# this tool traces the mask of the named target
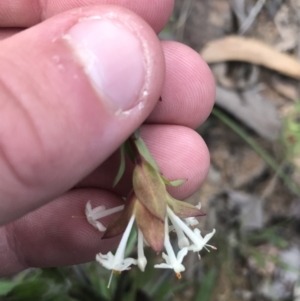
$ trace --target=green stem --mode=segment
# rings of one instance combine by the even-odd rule
[[[253,139],[240,127],[231,119],[225,114],[217,108],[213,108],[212,114],[222,121],[249,144],[265,161],[278,175],[284,182],[291,191],[298,196],[300,196],[300,191],[296,184],[286,175],[280,166],[262,147]]]

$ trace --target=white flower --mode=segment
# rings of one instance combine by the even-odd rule
[[[183,231],[179,225],[170,218],[173,225],[175,231],[177,235],[178,241],[178,245],[180,249],[184,249],[182,248],[187,247],[190,245],[188,238],[185,235]]]
[[[207,244],[207,243],[212,237],[215,233],[216,232],[214,228],[211,233],[209,233],[203,238],[201,235],[201,231],[197,228],[193,230],[195,235],[199,240],[199,242],[200,243],[191,245],[188,249],[193,251],[195,252],[199,252],[203,247],[207,249],[206,247],[211,247],[212,249],[216,249],[214,246],[210,245]]]
[[[194,229],[194,231],[187,226],[185,222],[183,222],[168,206],[167,208],[167,213],[173,225],[182,229],[182,230],[188,238],[192,241],[192,245],[188,247],[188,250],[193,250],[191,251],[197,252],[201,251],[204,247],[208,246],[209,247],[214,248],[213,246],[209,245],[207,245],[207,243],[215,233],[215,229],[210,233],[208,234],[203,238],[199,229]]]
[[[181,272],[185,270],[185,268],[182,264],[182,260],[186,255],[188,251],[189,250],[185,247],[183,248],[178,252],[177,256],[177,258],[170,242],[169,236],[168,223],[168,219],[166,216],[165,223],[165,235],[164,244],[167,254],[163,253],[162,256],[165,259],[166,263],[157,264],[153,267],[158,268],[164,268],[173,269],[179,279],[181,278]]]
[[[106,229],[101,222],[97,221],[97,219],[99,219],[109,215],[120,211],[124,209],[124,205],[112,208],[106,210],[105,206],[99,206],[92,209],[91,203],[89,200],[88,203],[86,205],[85,212],[88,222],[92,225],[97,229],[102,232],[104,232]]]
[[[126,246],[135,218],[135,217],[136,216],[132,215],[123,235],[120,242],[116,252],[114,256],[110,251],[109,253],[104,255],[100,253],[96,255],[96,260],[107,269],[112,270],[111,276],[108,285],[109,288],[111,282],[112,276],[114,271],[118,271],[120,272],[124,270],[129,270],[131,265],[136,265],[137,264],[137,260],[132,258],[128,258],[124,259]]]
[[[138,255],[137,264],[141,271],[144,272],[147,262],[147,260],[144,254],[144,238],[141,230],[139,228],[138,231]]]
[[[199,224],[198,220],[194,217],[187,217],[189,218],[185,218],[185,223],[189,226],[193,227]]]
[[[130,267],[132,264],[136,264],[136,260],[132,258],[121,259],[119,262],[115,255],[112,254],[112,252],[107,253],[109,254],[102,254],[100,253],[96,255],[96,260],[102,264],[106,269],[117,271],[121,271],[130,269]]]

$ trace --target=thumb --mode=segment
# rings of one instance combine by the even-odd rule
[[[159,41],[149,26],[140,18],[130,11],[114,6],[95,6],[75,10],[55,16],[41,24],[0,42],[0,225],[13,220],[51,200],[70,188],[100,164],[139,126],[152,110],[161,92],[164,74],[164,58]]]

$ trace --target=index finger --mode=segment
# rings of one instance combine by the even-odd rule
[[[175,0],[142,0],[144,1],[136,0],[127,1],[121,0],[41,0],[6,0],[4,1],[0,1],[0,27],[29,27],[39,23],[48,18],[59,13],[79,7],[91,5],[108,4],[112,4],[121,6],[131,10],[141,17],[158,33],[166,24],[171,14]]]

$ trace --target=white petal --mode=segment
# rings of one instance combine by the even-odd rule
[[[185,218],[185,222],[188,226],[192,226],[192,227],[197,225],[198,224],[199,224],[198,220],[194,217],[188,217],[190,218]]]
[[[101,223],[102,222],[96,221],[96,225],[97,229],[101,232],[105,232],[106,231],[106,227]]]
[[[178,245],[180,249],[181,249],[190,245],[189,240],[188,240],[180,226],[175,221],[171,216],[170,219],[174,227],[175,231],[177,235],[178,241]],[[170,229],[170,226],[169,227]]]
[[[198,205],[194,206],[196,207],[200,210],[202,206],[201,202],[199,202]]]
[[[85,212],[88,222],[101,231],[105,231],[107,229],[101,224],[102,225],[97,225],[96,220],[112,214],[120,211],[124,209],[124,205],[119,206],[107,209],[106,208],[105,206],[98,206],[93,209],[90,201],[88,201],[85,208]]]
[[[92,210],[91,202],[89,200],[86,205],[85,212],[87,216]]]
[[[212,237],[215,233],[216,231],[214,228],[212,232],[207,234],[204,238],[205,243],[207,243]]]
[[[142,272],[144,272],[147,262],[147,260],[144,254],[144,237],[142,232],[139,228],[138,230],[138,257],[137,262],[138,266]]]
[[[120,205],[122,206],[119,206],[107,209],[106,210],[104,206],[99,206],[94,208],[93,210],[94,212],[93,214],[95,219],[103,218],[104,217],[115,213],[120,211],[124,209],[124,205]],[[104,209],[104,210],[100,208],[101,207],[103,207]]]
[[[154,268],[160,268],[165,269],[163,268],[169,269],[173,269],[173,266],[165,263],[160,263],[162,264],[158,264],[154,265]]]
[[[127,242],[133,225],[135,218],[135,217],[133,214],[132,217],[131,217],[123,235],[120,242],[115,254],[115,261],[114,259],[115,265],[121,264],[120,263],[124,260],[124,256]]]
[[[114,255],[110,252],[107,254],[100,254],[102,253],[97,254],[96,259],[101,265],[105,267],[105,268],[110,270],[114,268],[113,263],[114,259]]]
[[[91,217],[87,217],[87,221],[94,227],[97,229],[98,229],[97,222],[98,221],[93,220]]]
[[[198,241],[189,247],[188,246],[188,250],[190,250],[194,252],[198,252],[202,250],[203,248],[212,237],[215,233],[216,232],[214,228],[211,233],[209,233],[203,238],[199,229],[194,229],[194,233],[197,237]]]
[[[143,273],[145,270],[145,268],[147,264],[147,260],[145,256],[143,257],[138,258],[137,263],[138,266]]]
[[[185,268],[182,264],[178,263],[173,267],[175,273],[179,273],[185,271]]]
[[[202,245],[203,239],[200,234],[200,237],[195,234],[195,230],[198,230],[199,232],[199,229],[194,229],[194,231],[191,229],[176,215],[175,214],[168,206],[167,209],[167,210],[169,218],[171,219],[173,224],[176,223],[183,231],[193,243],[194,245],[199,246],[197,245]],[[192,249],[191,247],[189,250]]]
[[[135,265],[137,264],[137,260],[132,258],[127,258],[125,259],[121,262],[122,263],[116,265],[113,269],[119,271],[128,270],[130,266],[134,264]]]
[[[102,206],[98,206],[96,207],[92,210],[92,214],[95,219],[98,219],[97,215],[98,215],[103,212],[106,211],[106,207],[101,205]]]
[[[180,250],[177,255],[177,261],[180,263],[182,263],[183,259],[187,254],[188,252],[188,248],[184,248]]]

